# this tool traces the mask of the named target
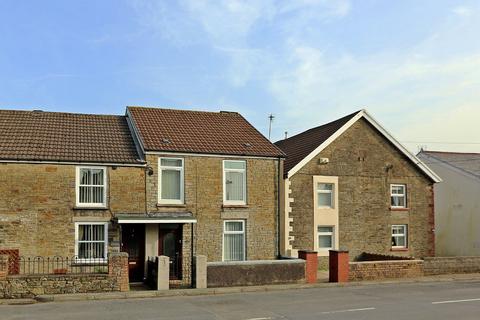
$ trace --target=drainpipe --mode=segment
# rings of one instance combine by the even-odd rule
[[[277,243],[276,253],[277,259],[281,257],[280,251],[281,253],[281,239],[280,235],[281,229],[280,218],[281,220],[281,214],[280,210],[281,206],[281,185],[283,174],[281,171],[281,157],[278,158],[277,173],[277,212],[276,219],[277,229],[277,233],[276,237]]]

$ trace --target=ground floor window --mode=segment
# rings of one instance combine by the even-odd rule
[[[320,250],[324,250],[333,249],[334,247],[334,227],[332,226],[318,226],[317,230],[318,238],[318,246]]]
[[[223,261],[238,261],[245,260],[245,222],[242,220],[228,220],[224,221],[223,236]]]
[[[108,233],[108,223],[104,222],[76,222],[75,239],[76,239],[75,248],[75,254],[77,259],[84,261],[94,261],[105,260],[107,257]]]
[[[407,248],[407,225],[392,225],[392,248]]]

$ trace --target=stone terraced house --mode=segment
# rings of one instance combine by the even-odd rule
[[[171,257],[171,279],[182,279],[183,283],[189,281],[192,254],[206,255],[208,261],[227,261],[275,259],[279,253],[278,220],[281,203],[279,196],[282,187],[281,180],[284,154],[236,112],[204,112],[140,107],[127,107],[127,117],[137,144],[147,164],[145,213],[143,217],[134,214],[118,216],[118,221],[122,226],[124,238],[128,238],[129,251],[134,250],[146,240],[146,251],[140,255],[153,255],[157,253]],[[139,277],[143,271],[138,271]],[[132,259],[137,255],[131,254]]]
[[[283,203],[280,199],[282,190],[283,152],[272,144],[240,115],[234,112],[204,112],[138,107],[128,107],[125,116],[76,114],[55,112],[0,110],[0,252],[25,256],[74,256],[77,263],[106,260],[108,253],[122,251],[129,253],[130,282],[138,282],[144,279],[146,272],[146,261],[149,256],[165,255],[170,257],[170,274],[172,283],[179,285],[190,285],[193,254],[207,255],[208,261],[222,261],[274,259],[279,255],[279,216]]]
[[[434,256],[434,201],[433,184],[442,181],[436,174],[397,141],[376,121],[364,109],[337,120],[274,143],[287,154],[284,167],[285,201],[281,219],[282,236],[281,247],[282,254],[295,257],[299,249],[317,250],[320,264],[327,265],[329,249],[349,249],[351,260],[364,252],[382,254],[405,255],[419,257]]]

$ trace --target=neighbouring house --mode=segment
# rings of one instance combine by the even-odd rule
[[[121,248],[119,228],[117,224],[112,223],[112,218],[119,214],[143,214],[145,206],[145,163],[137,151],[125,116],[77,114],[56,112],[0,110],[0,254],[13,252],[13,256],[32,257],[72,257],[78,263],[100,262],[107,259],[108,252],[118,252]]]
[[[126,114],[137,144],[147,163],[145,215],[130,214],[118,216],[117,221],[121,225],[124,243],[128,248],[131,258],[155,255],[165,255],[171,258],[171,278],[182,284],[190,282],[191,255],[205,255],[209,261],[226,261],[274,259],[279,255],[278,221],[281,204],[280,197],[284,154],[236,112],[205,112],[128,106]],[[138,270],[138,279],[142,278],[143,270]]]
[[[434,201],[433,184],[442,181],[436,174],[398,142],[364,109],[329,123],[274,143],[287,154],[284,167],[285,200],[284,209],[281,219],[282,237],[282,253],[289,256],[296,256],[299,249],[317,250],[320,264],[327,265],[329,249],[349,249],[351,260],[364,252],[422,257],[434,255]]]
[[[435,185],[435,215],[436,255],[441,256],[480,256],[480,153],[468,153],[433,151],[422,150],[417,156],[440,175],[443,181],[441,184]]]

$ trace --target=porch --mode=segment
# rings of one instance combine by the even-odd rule
[[[128,253],[129,259],[128,258],[129,271],[129,280],[131,284],[135,284],[144,283],[147,277],[148,257],[157,256],[165,256],[169,257],[170,287],[190,287],[192,278],[191,273],[192,267],[193,245],[193,225],[196,221],[191,212],[170,212],[168,213],[132,214],[120,214],[115,217],[117,221],[120,229],[120,251]]]

